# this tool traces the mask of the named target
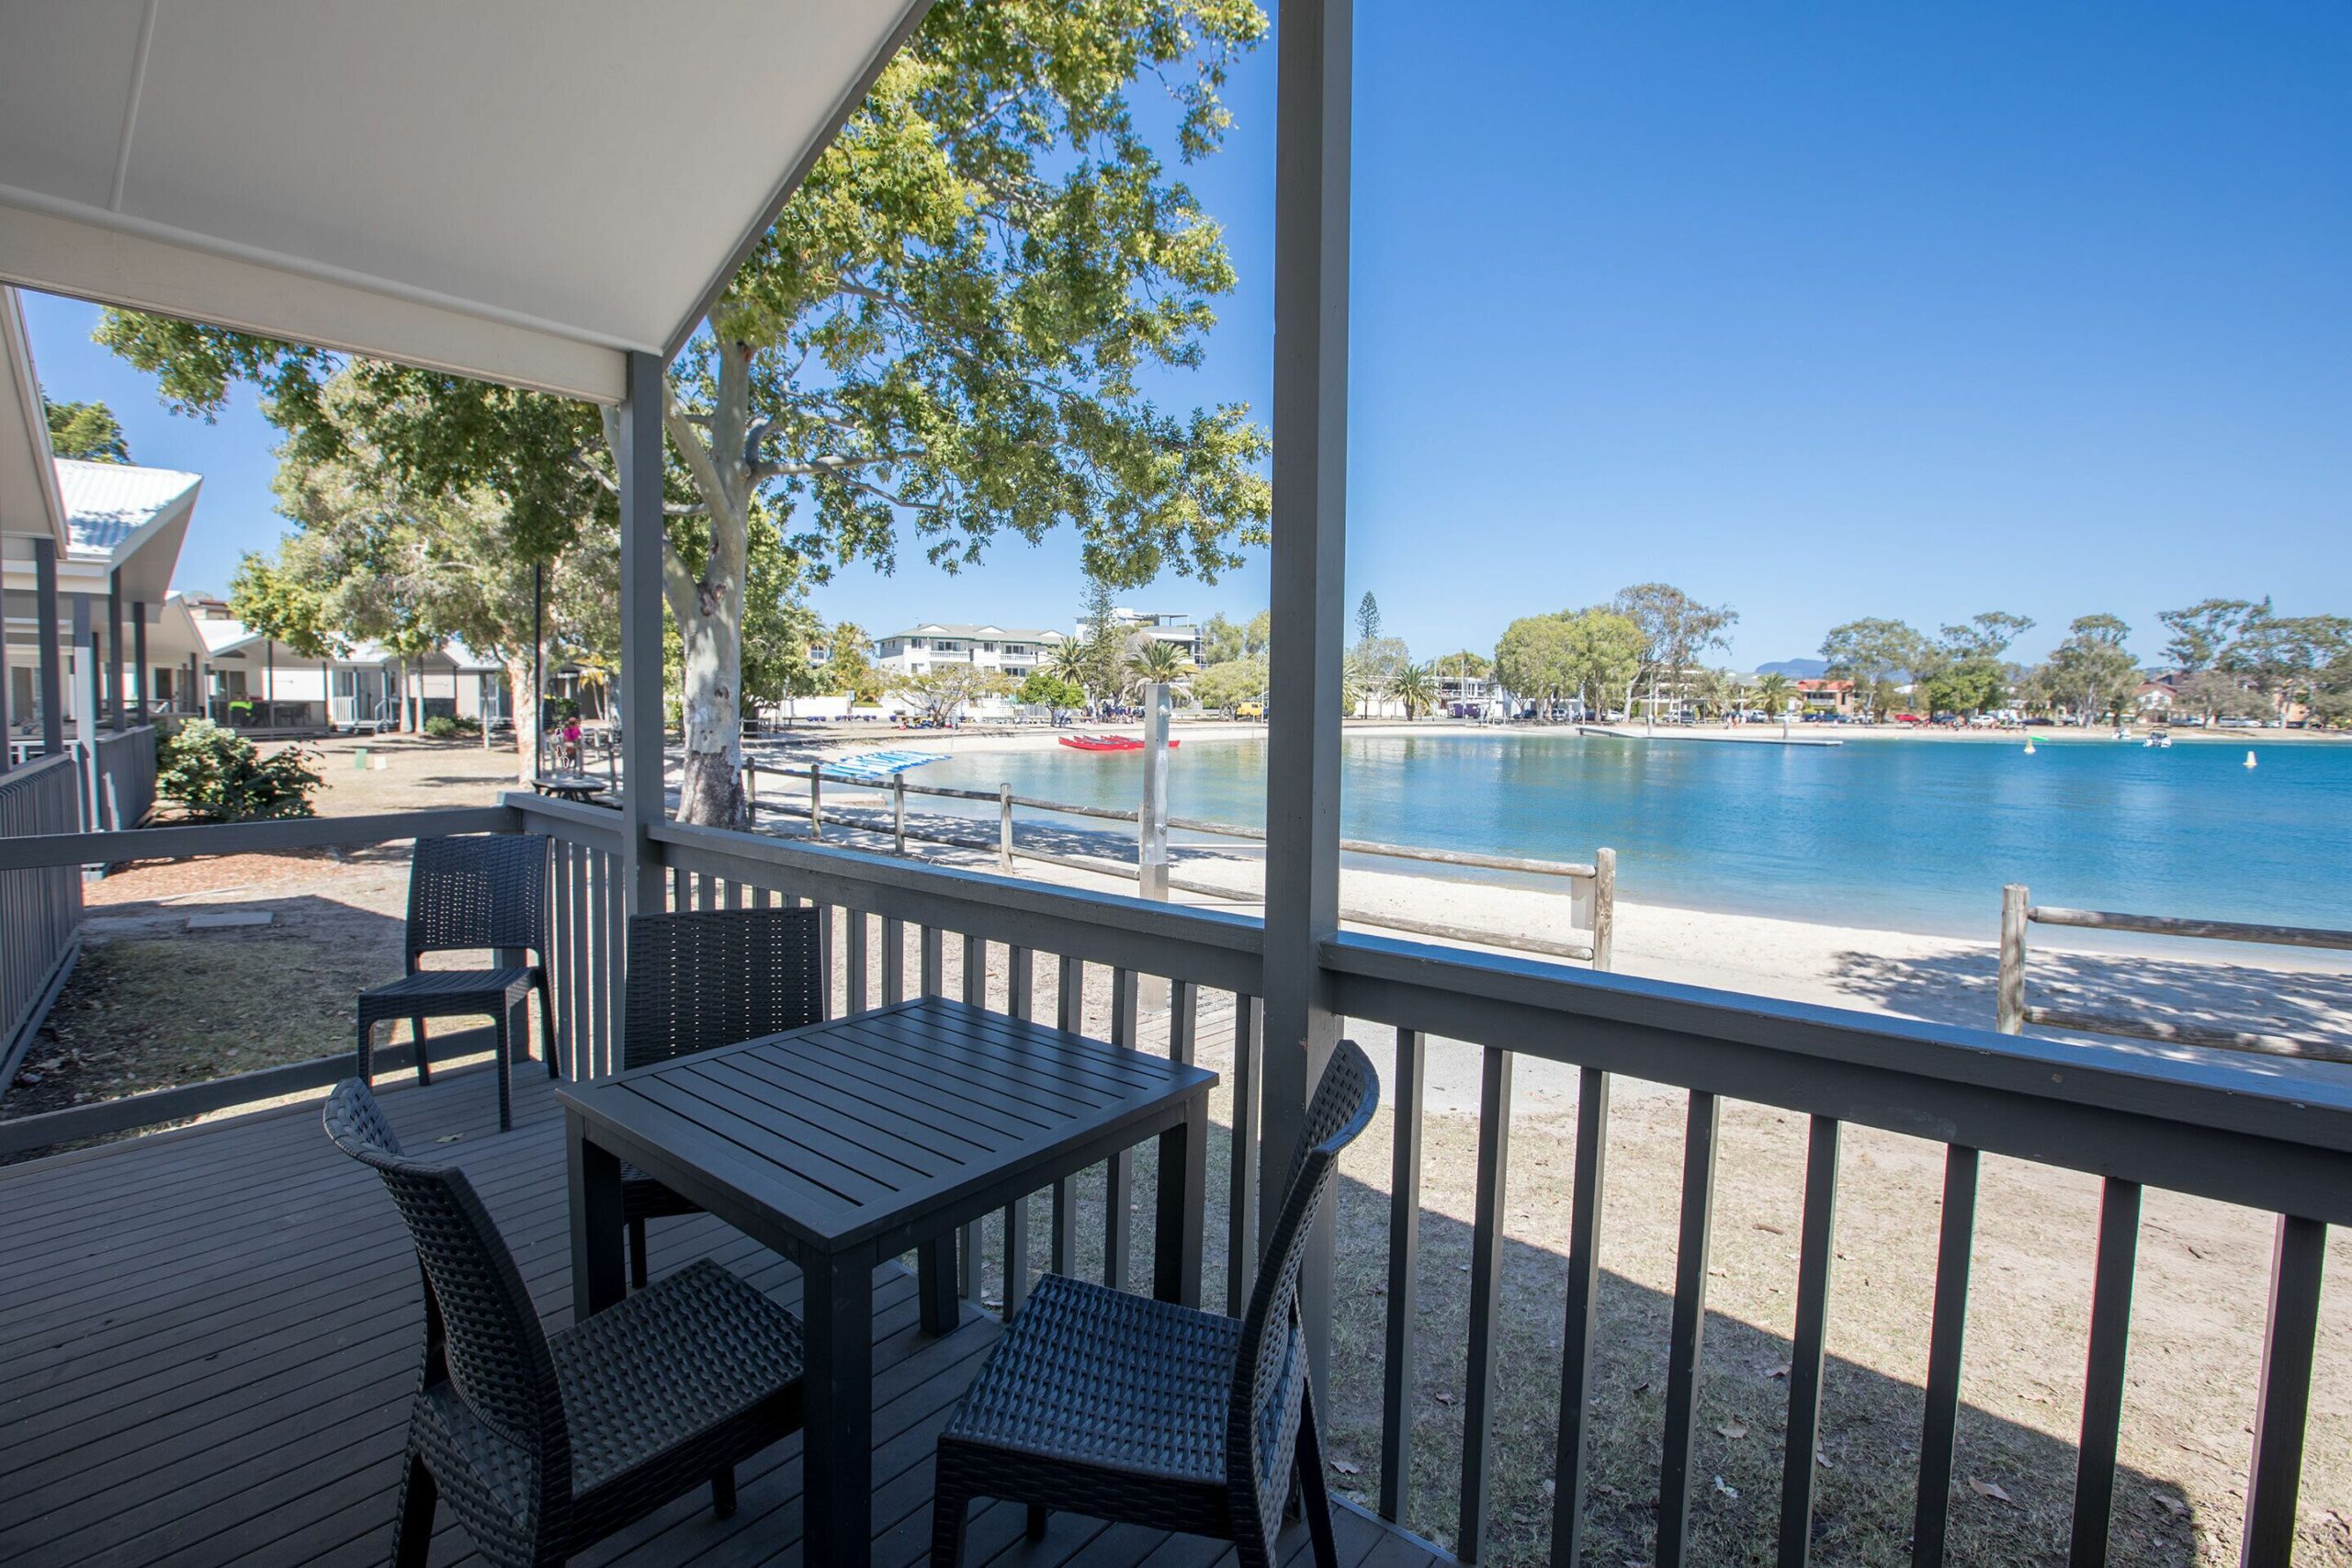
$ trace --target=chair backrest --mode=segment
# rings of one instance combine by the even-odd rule
[[[622,1046],[624,1066],[638,1067],[819,1022],[826,1014],[817,908],[702,911],[631,917],[628,927]]]
[[[406,927],[407,956],[439,951],[526,947],[544,963],[547,950],[546,906],[549,862],[547,838],[538,834],[492,834],[418,839],[413,848]]]
[[[466,1175],[453,1168],[432,1166],[405,1155],[366,1083],[355,1077],[340,1084],[326,1100],[324,1129],[343,1152],[377,1170],[410,1232],[425,1280],[426,1340],[423,1386],[426,1392],[447,1385],[484,1429],[484,1439],[502,1450],[503,1478],[523,1480],[527,1495],[517,1499],[542,1519],[570,1505],[571,1462],[560,1393],[542,1326],[514,1260]]]
[[[1298,1280],[1309,1235],[1334,1183],[1339,1154],[1365,1128],[1378,1104],[1378,1079],[1370,1061],[1353,1042],[1342,1040],[1334,1050],[1311,1100],[1242,1326],[1227,1426],[1227,1482],[1229,1500],[1236,1510],[1255,1509],[1271,1540],[1288,1495],[1290,1468],[1304,1404],[1307,1368],[1305,1337],[1297,1309]]]

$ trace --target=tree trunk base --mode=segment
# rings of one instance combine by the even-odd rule
[[[677,821],[687,824],[747,829],[752,825],[739,765],[727,753],[689,750],[684,753]]]

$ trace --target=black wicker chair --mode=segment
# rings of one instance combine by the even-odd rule
[[[1030,1537],[1042,1536],[1048,1509],[1233,1540],[1241,1568],[1270,1568],[1295,1468],[1317,1568],[1336,1568],[1336,1551],[1297,1305],[1298,1277],[1308,1232],[1333,1186],[1338,1155],[1365,1127],[1377,1103],[1377,1077],[1362,1050],[1343,1041],[1331,1057],[1315,1094],[1246,1315],[1240,1321],[1050,1274],[1043,1278],[995,1346],[937,1442],[932,1568],[957,1568],[968,1503],[980,1495],[1027,1504]]]
[[[519,1270],[465,1174],[406,1157],[370,1091],[354,1078],[330,1095],[322,1119],[336,1145],[378,1171],[412,1234],[424,1274],[425,1344],[396,1518],[394,1568],[423,1568],[430,1550],[436,1501],[446,1497],[485,1560],[503,1568],[553,1565],[707,1481],[719,1517],[734,1511],[734,1466],[801,1426],[803,1348],[800,1323],[749,1284],[705,1258],[607,1311],[551,1337],[544,1333]]]
[[[634,1068],[815,1023],[826,1016],[817,908],[806,908],[634,915],[628,922],[623,1040],[623,1066]],[[694,1213],[698,1207],[639,1171],[623,1167],[623,1198],[634,1287],[647,1283],[647,1220]]]
[[[548,842],[543,835],[511,834],[418,839],[412,860],[402,978],[362,993],[357,1000],[356,1053],[358,1077],[372,1083],[372,1038],[377,1023],[408,1018],[413,1030],[418,1082],[430,1083],[425,1022],[428,1018],[489,1015],[494,1023],[500,1129],[512,1127],[510,1076],[517,1009],[527,1009],[529,991],[538,989],[541,1046],[551,1077],[558,1072],[547,957]],[[526,949],[532,963],[481,970],[421,970],[418,960],[428,952]]]

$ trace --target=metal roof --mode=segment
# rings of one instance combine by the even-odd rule
[[[624,350],[673,355],[922,12],[926,0],[697,0],[686,7],[629,0],[82,0],[0,6],[0,280],[607,402],[622,394]]]
[[[885,641],[918,637],[942,637],[988,641],[1065,641],[1065,634],[1054,630],[999,626],[987,624],[924,623],[905,630],[888,634],[875,640]]]

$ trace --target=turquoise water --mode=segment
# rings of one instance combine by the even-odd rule
[[[1552,859],[1584,860],[1603,843],[1619,852],[1621,896],[1640,902],[1933,933],[1981,935],[1996,929],[2000,886],[2023,881],[2038,902],[2270,923],[2352,927],[2352,744],[2188,742],[2162,750],[2108,741],[2044,742],[2029,757],[2016,742],[1872,739],[1824,748],[1457,732],[1419,737],[1351,737],[1346,743],[1341,818],[1349,838]],[[1140,788],[1137,757],[1053,751],[964,756],[921,769],[917,782],[989,787],[1006,779],[1021,795],[1132,808]],[[1171,809],[1180,815],[1251,825],[1262,823],[1263,742],[1187,743],[1171,759]],[[2247,744],[2261,765],[2243,768]]]

